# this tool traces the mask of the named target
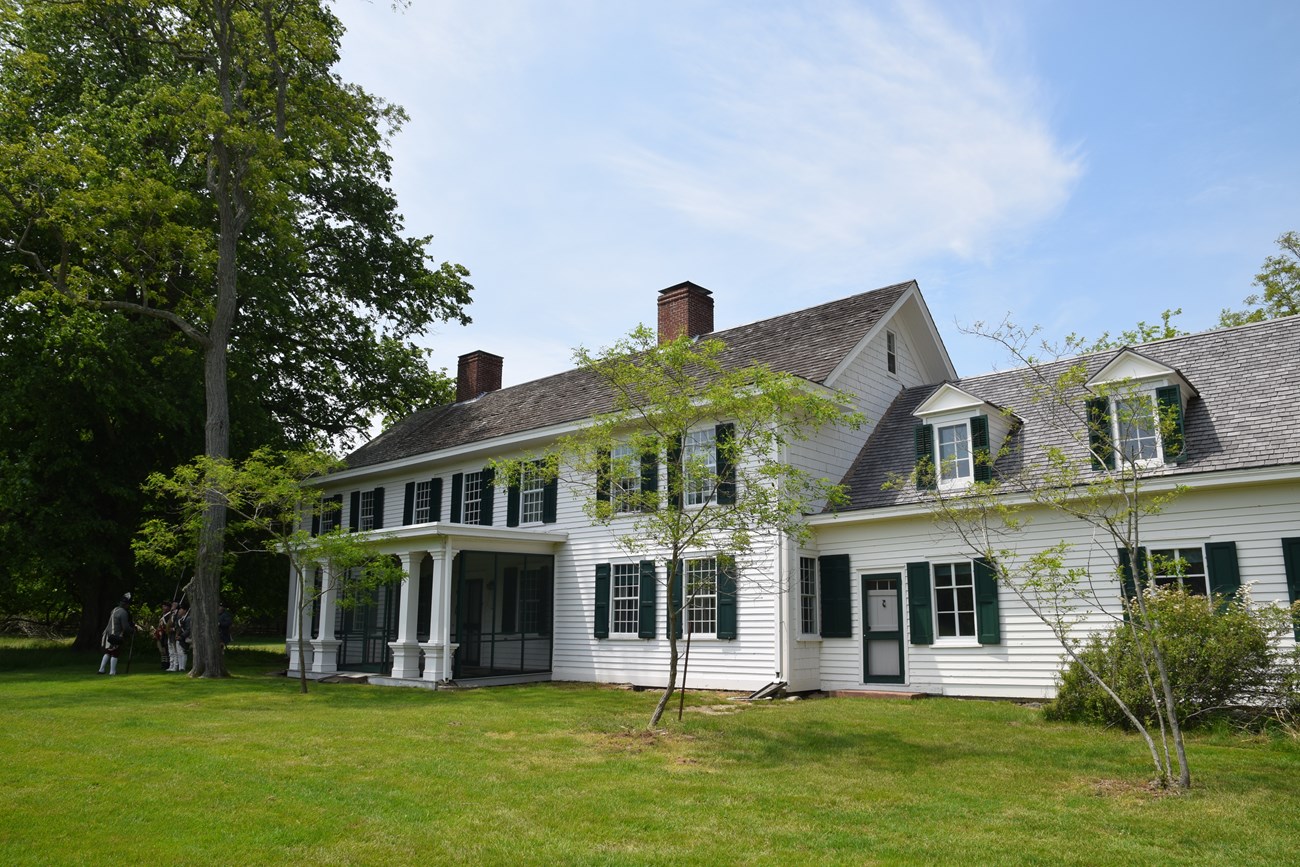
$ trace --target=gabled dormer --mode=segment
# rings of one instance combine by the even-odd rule
[[[993,461],[1011,432],[1015,419],[1000,407],[976,396],[952,383],[942,383],[912,414],[919,420],[915,428],[915,445],[918,488],[937,488],[941,490],[960,490],[976,482],[991,482]]]
[[[1199,394],[1179,371],[1128,347],[1122,349],[1084,384],[1093,396],[1086,401],[1089,444],[1094,469],[1115,469],[1120,458],[1138,468],[1147,469],[1185,460],[1186,452],[1183,422],[1188,401]]]

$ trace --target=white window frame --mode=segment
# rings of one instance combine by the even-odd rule
[[[1111,419],[1111,431],[1113,447],[1116,459],[1139,468],[1149,468],[1163,465],[1164,459],[1158,403],[1153,389],[1144,388],[1131,393],[1112,395],[1109,399],[1109,408]],[[1151,426],[1149,436],[1139,429],[1137,437],[1131,437],[1128,441],[1139,443],[1145,440],[1151,440],[1154,447],[1152,456],[1143,457],[1133,457],[1128,454],[1122,428],[1121,405],[1132,404],[1136,402],[1145,402],[1149,405]],[[1131,412],[1125,407],[1123,417],[1131,417]]]
[[[684,506],[701,506],[711,502],[715,493],[714,487],[717,477],[717,448],[715,427],[688,432],[683,438],[682,449],[682,499]],[[703,457],[701,464],[704,470],[704,476],[698,476],[690,472],[691,464],[696,463],[695,454]]]
[[[690,634],[693,640],[716,638],[718,619],[718,556],[712,556],[684,560],[682,585],[685,602],[683,614],[683,636]],[[712,625],[711,630],[693,628],[697,621],[703,626]],[[703,580],[703,585],[693,586],[693,580]]]
[[[1200,589],[1191,591],[1193,595],[1202,595],[1208,598],[1210,594],[1207,559],[1203,545],[1199,543],[1161,543],[1168,547],[1147,547],[1148,570],[1150,571],[1149,582],[1152,586],[1163,586],[1178,585],[1186,588],[1188,578],[1200,578]],[[1186,564],[1193,565],[1184,555],[1195,551],[1199,558],[1200,573],[1183,571],[1179,574],[1156,574],[1156,556],[1177,558]]]
[[[336,503],[328,496],[322,500],[322,509],[320,519],[320,532],[323,534],[330,532],[340,526],[342,517],[341,512],[341,508],[335,508]]]
[[[640,564],[636,562],[611,564],[609,612],[610,611],[609,637],[628,638],[636,638],[639,633],[640,603]]]
[[[522,468],[519,489],[519,524],[542,523],[544,512],[545,488],[545,481],[540,467],[535,464],[529,463]]]
[[[636,496],[641,490],[640,459],[632,444],[622,443],[613,447],[610,452],[610,497],[615,512],[621,514],[631,513],[640,511]],[[625,465],[630,468],[628,474],[622,475],[618,472],[619,468]]]
[[[521,634],[530,635],[540,635],[542,603],[541,595],[542,581],[538,570],[520,569],[517,580],[516,601],[516,631]],[[531,588],[533,592],[530,599],[528,592]]]
[[[480,522],[483,489],[481,471],[464,473],[462,488],[462,500],[461,523],[468,525],[476,525]]]
[[[968,558],[949,561],[934,562],[930,563],[932,604],[934,623],[934,641],[936,645],[961,646],[978,646],[979,629],[977,603],[975,596],[974,565]],[[952,609],[945,607],[942,612],[940,605],[941,589],[939,585],[940,570],[948,569],[953,583],[943,588],[944,595],[950,595],[953,602]],[[954,618],[955,634],[946,636],[941,633],[940,614],[950,610]],[[959,590],[969,589],[970,609],[963,608],[960,601]],[[961,614],[969,614],[971,626],[969,635],[961,630]],[[958,571],[964,571],[966,575],[959,575]],[[963,583],[957,583],[960,578]]]
[[[888,330],[886,332],[886,364],[887,372],[892,375],[897,375],[897,340],[895,332]]]
[[[373,490],[364,490],[360,492],[357,527],[359,531],[368,531],[374,529],[374,517],[375,511],[374,494]]]
[[[935,474],[939,490],[949,490],[969,487],[973,482],[974,455],[971,446],[971,435],[969,419],[947,423],[934,423],[934,436]],[[965,457],[956,457],[953,462],[946,462],[943,456],[942,436],[944,431],[958,429],[962,430],[962,439],[953,441],[957,444],[965,443]],[[951,478],[946,477],[949,469],[953,470]],[[963,461],[965,472],[961,472]]]
[[[434,519],[432,515],[432,480],[415,482],[412,522],[416,524],[430,523]]]
[[[817,558],[800,556],[799,561],[799,583],[798,588],[800,633],[802,638],[820,638],[820,577]]]

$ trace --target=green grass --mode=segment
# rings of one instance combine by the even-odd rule
[[[95,676],[98,659],[39,642],[0,643],[0,864],[147,862],[169,864],[644,863],[1127,863],[1274,864],[1294,862],[1300,822],[1300,745],[1290,740],[1211,731],[1190,740],[1195,790],[1177,797],[1151,793],[1141,742],[1121,733],[1043,722],[1037,711],[1007,703],[943,700],[912,702],[833,700],[758,704],[725,715],[695,711],[654,738],[641,731],[656,695],[563,683],[453,692],[319,684],[302,697],[295,681],[265,676],[284,661],[269,649],[233,649],[231,681],[198,681],[158,672],[154,655],[137,657],[131,676]],[[696,694],[689,705],[736,707],[717,696]]]

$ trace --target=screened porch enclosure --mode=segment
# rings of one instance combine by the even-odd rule
[[[553,556],[549,555],[462,551],[457,555],[452,588],[453,642],[458,645],[453,661],[453,677],[459,679],[543,673],[551,671],[552,643]]]

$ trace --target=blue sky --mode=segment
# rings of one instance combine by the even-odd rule
[[[688,279],[713,290],[720,329],[900,281],[917,278],[959,372],[968,376],[1009,364],[996,346],[959,332],[959,325],[1010,317],[1051,337],[1119,330],[1178,306],[1185,330],[1212,328],[1222,307],[1239,306],[1277,235],[1300,226],[1300,4],[1293,2],[864,3],[850,2],[441,2],[417,0],[403,13],[385,3],[339,0],[336,10],[346,25],[341,76],[405,107],[411,119],[393,141],[394,185],[411,232],[434,235],[433,256],[467,265],[476,288],[471,327],[444,326],[427,335],[434,365],[455,370],[456,355],[478,348],[504,355],[507,386],[569,368],[573,346],[600,347],[642,322],[654,323],[656,290]]]

